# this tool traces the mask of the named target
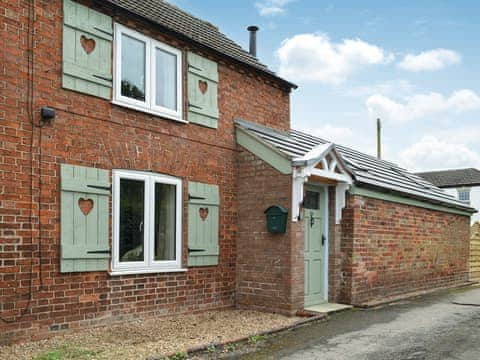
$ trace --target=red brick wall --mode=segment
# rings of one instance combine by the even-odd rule
[[[348,199],[347,206],[343,213],[342,253],[345,258],[343,266],[344,277],[343,299],[347,302],[357,305],[388,299],[390,297],[430,289],[463,284],[468,281],[469,231],[469,217],[400,204],[359,196],[353,196]]]
[[[346,204],[342,212],[342,217],[340,225],[340,249],[342,261],[341,264],[341,271],[338,280],[340,282],[339,299],[341,303],[350,304],[352,303],[352,281],[353,257],[354,233],[353,235],[354,223],[353,209],[349,203],[349,195],[346,199]]]
[[[329,253],[328,258],[328,297],[329,301],[335,303],[340,301],[340,293],[343,283],[342,270],[343,258],[341,248],[342,243],[341,232],[341,225],[336,223],[335,215],[336,213],[335,206],[336,208],[336,195],[335,186],[328,186],[328,209],[329,213],[328,222],[328,227],[329,231],[328,236],[328,249]]]
[[[246,69],[220,59],[213,54],[204,54],[219,62],[219,128],[215,130],[189,124],[183,124],[115,106],[105,100],[61,89],[62,47],[62,0],[35,0],[34,79],[33,116],[29,116],[27,59],[28,53],[27,17],[29,0],[0,1],[0,67],[0,317],[12,323],[0,320],[0,343],[18,340],[34,335],[41,336],[50,331],[140,316],[160,315],[234,306],[236,254],[235,238],[237,229],[236,158],[233,119],[238,117],[281,129],[289,128],[289,92],[266,79]],[[106,272],[71,274],[59,274],[59,180],[59,166],[64,163],[110,169],[119,168],[151,171],[183,178],[185,191],[188,180],[219,184],[221,194],[220,233],[220,258],[218,267],[192,268],[187,273],[139,275],[111,277]],[[155,32],[155,27],[147,24],[128,22],[130,26],[184,50],[195,49],[194,45]],[[41,106],[54,107],[57,114],[53,124],[40,128],[39,110]],[[183,257],[185,262],[187,241],[185,227],[183,233]]]
[[[303,254],[304,247],[303,228],[303,222],[295,223],[290,222],[291,210],[290,204],[291,200],[292,176],[282,174],[248,151],[244,150],[238,156],[238,222],[237,245],[237,303],[239,307],[291,314],[302,308],[304,299],[303,290],[303,269],[304,265]],[[287,221],[287,230],[285,234],[270,234],[267,230],[266,219],[264,210],[273,205],[279,205],[289,209],[289,217]]]

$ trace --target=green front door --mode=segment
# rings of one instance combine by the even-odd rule
[[[305,307],[315,305],[326,301],[325,284],[324,278],[326,269],[325,254],[326,245],[325,226],[325,193],[324,189],[319,187],[307,186],[304,201],[305,245],[304,253],[305,273],[304,281],[305,283]]]

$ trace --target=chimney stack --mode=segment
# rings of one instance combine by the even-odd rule
[[[246,29],[248,30],[250,34],[249,47],[249,52],[252,56],[257,57],[257,43],[256,34],[260,27],[252,25],[254,26],[250,26]]]

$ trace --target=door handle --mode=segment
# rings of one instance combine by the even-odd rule
[[[325,235],[322,234],[322,246],[324,246],[326,239]]]
[[[315,220],[312,212],[310,215],[310,226],[313,227],[315,223]]]

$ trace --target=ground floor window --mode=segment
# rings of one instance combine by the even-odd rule
[[[116,170],[113,174],[113,223],[114,227],[113,238],[113,251],[112,272],[143,272],[166,271],[180,269],[181,262],[181,180],[164,175],[130,171]]]

